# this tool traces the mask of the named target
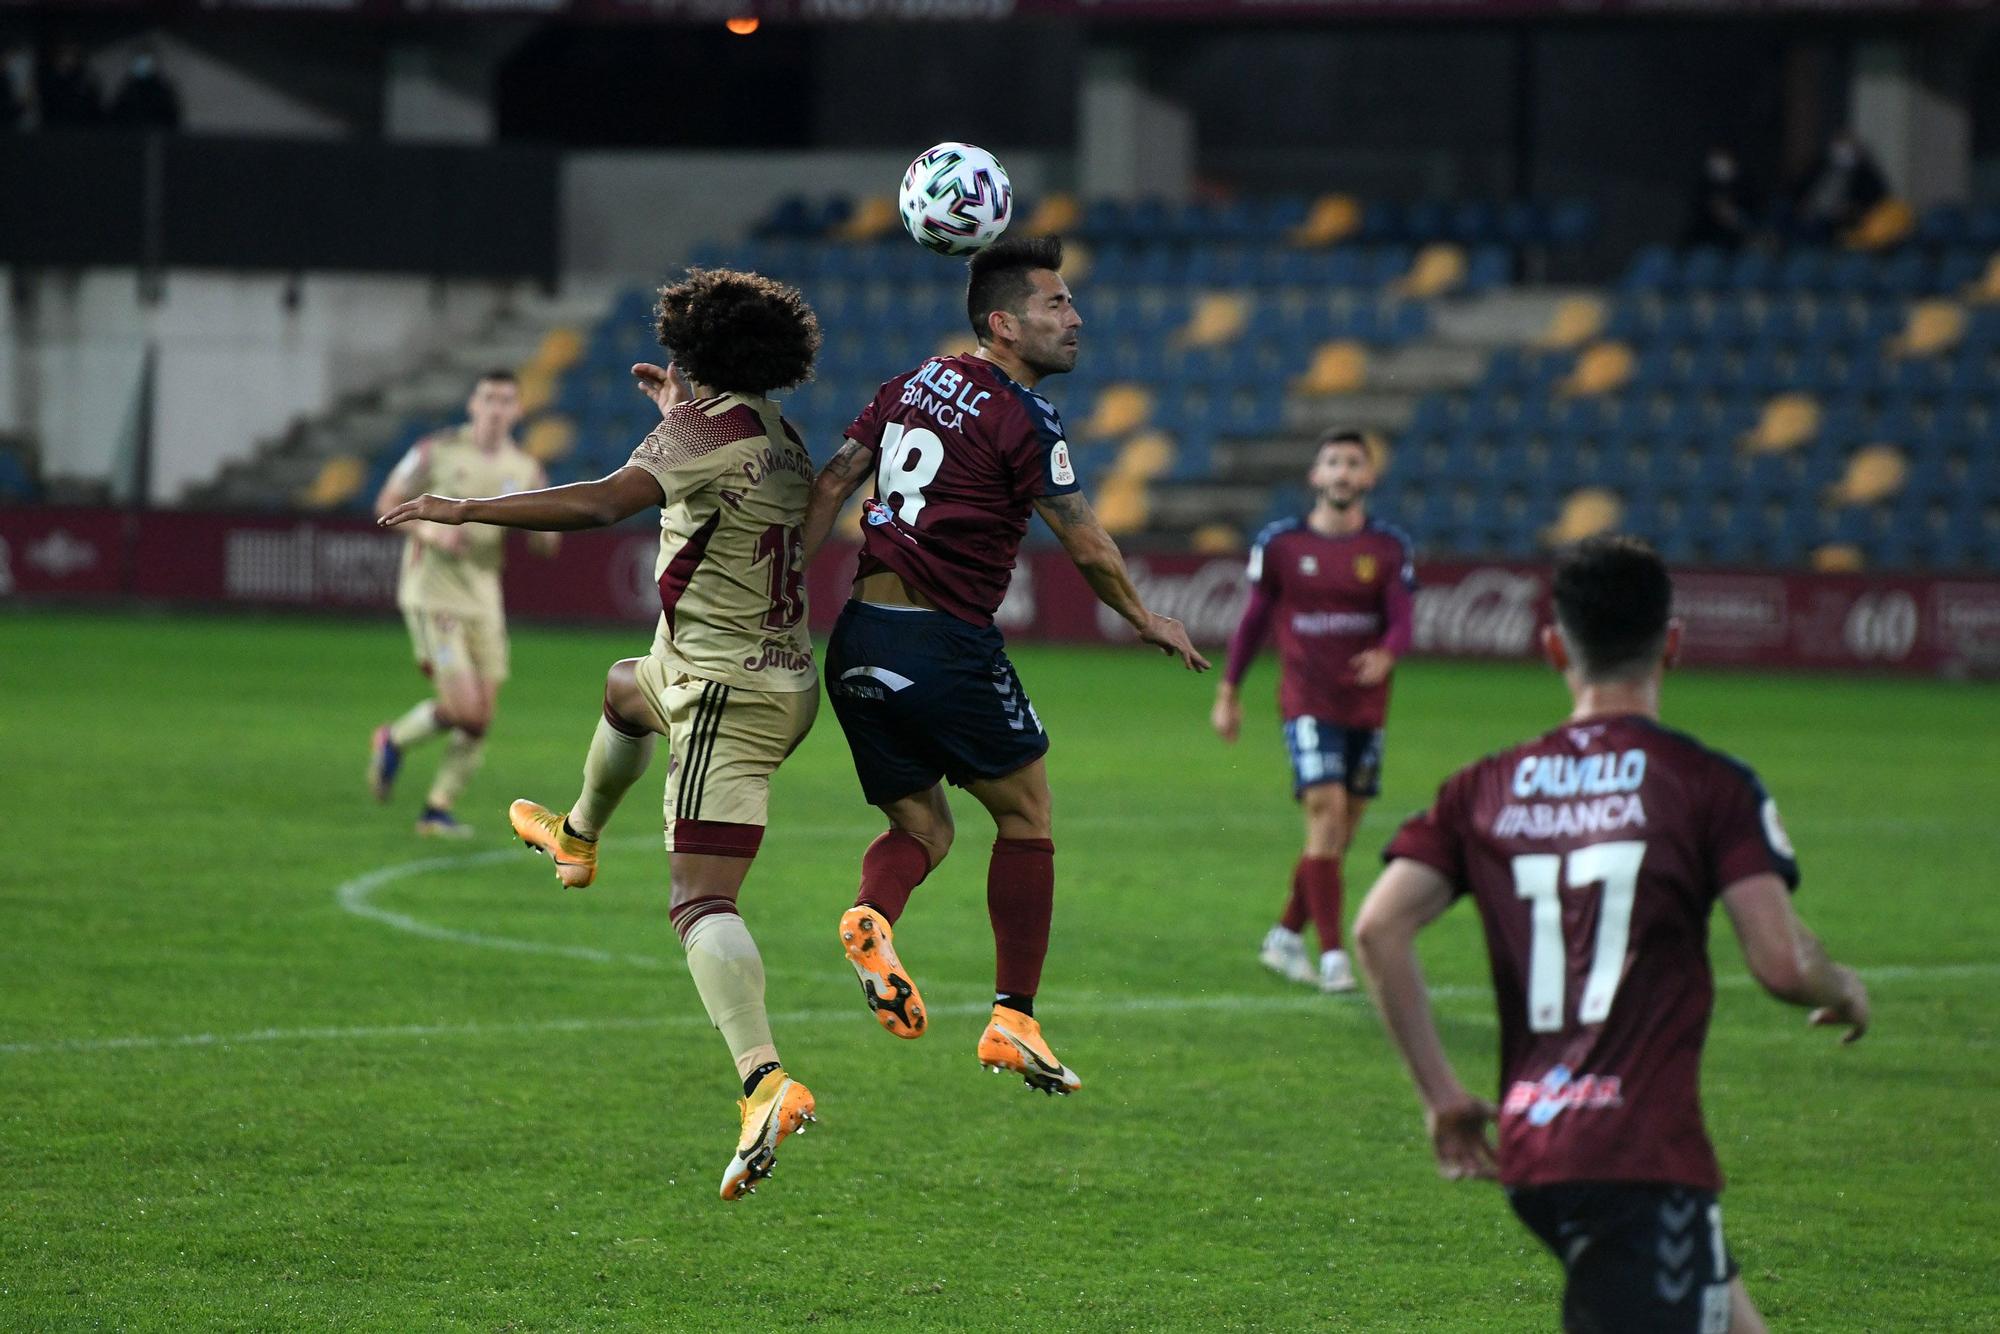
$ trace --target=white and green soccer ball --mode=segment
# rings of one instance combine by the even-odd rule
[[[988,151],[965,143],[945,142],[928,149],[911,163],[904,175],[899,196],[900,213],[906,230],[919,244],[938,253],[950,255],[970,254],[983,248],[1002,235],[1012,217],[1013,191],[1007,172]]]

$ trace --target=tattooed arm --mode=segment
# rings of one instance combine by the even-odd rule
[[[1192,646],[1184,626],[1177,619],[1153,614],[1144,605],[1117,546],[1097,518],[1086,497],[1079,491],[1036,499],[1035,506],[1102,603],[1111,608],[1135,628],[1141,640],[1180,658],[1190,670],[1207,671],[1209,662]]]
[[[827,538],[842,507],[855,490],[872,474],[874,467],[874,451],[848,438],[819,473],[814,482],[803,526],[804,560],[809,563]]]

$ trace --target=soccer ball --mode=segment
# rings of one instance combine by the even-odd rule
[[[905,171],[898,202],[905,229],[919,244],[938,253],[950,255],[967,254],[981,249],[999,237],[1011,221],[1013,194],[1010,181],[1002,165],[988,152],[970,144],[947,142],[936,145],[917,157]]]

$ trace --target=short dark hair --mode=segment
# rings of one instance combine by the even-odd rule
[[[516,372],[510,369],[497,368],[485,371],[476,379],[475,386],[489,382],[500,382],[518,386],[519,378]]]
[[[655,310],[657,338],[689,380],[726,392],[762,395],[808,380],[822,339],[817,317],[797,289],[761,275],[731,270],[690,268],[682,280],[660,289]]]
[[[1672,582],[1663,559],[1641,539],[1619,535],[1603,535],[1584,540],[1565,551],[1558,560],[1551,586],[1556,619],[1568,642],[1576,666],[1586,679],[1612,679],[1647,669],[1662,651],[1671,613]]]
[[[1033,289],[1029,274],[1037,270],[1060,271],[1064,256],[1063,243],[1057,236],[1003,238],[973,255],[968,263],[967,314],[973,330],[982,344],[992,337],[987,321],[991,313],[1001,309],[1020,316]]]

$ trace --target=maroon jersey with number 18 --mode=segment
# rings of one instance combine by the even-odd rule
[[[1749,768],[1639,715],[1569,724],[1462,770],[1444,783],[1432,808],[1405,824],[1382,855],[1422,861],[1474,899],[1485,929],[1501,1032],[1500,1167],[1503,1184],[1528,1187],[1567,1182],[1652,1182],[1717,1192],[1722,1178],[1700,1114],[1698,1064],[1714,999],[1707,943],[1710,910],[1722,890],[1750,876],[1773,872],[1794,888],[1799,875],[1774,804]]]
[[[985,359],[969,355],[936,358],[883,385],[845,434],[877,455],[876,494],[864,504],[864,540],[859,575],[890,569],[943,610],[978,626],[988,626],[1005,595],[1034,500],[1078,490],[1060,418],[1052,404]]]

